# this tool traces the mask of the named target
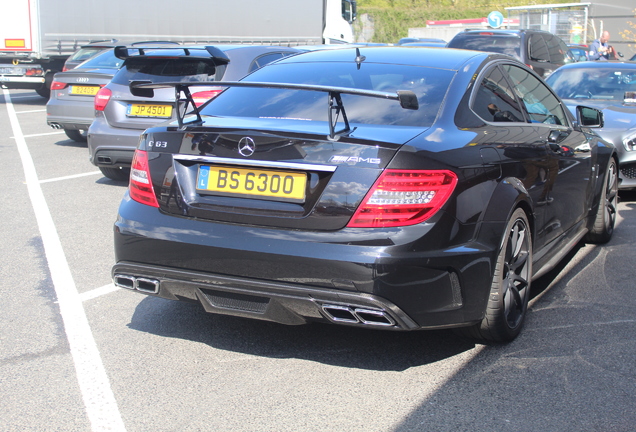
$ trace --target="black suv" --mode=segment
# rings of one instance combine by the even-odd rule
[[[536,73],[545,78],[553,71],[566,63],[576,62],[566,44],[557,36],[545,31],[535,30],[469,30],[458,34],[448,43],[447,47],[500,53],[509,55],[518,59],[533,69]]]

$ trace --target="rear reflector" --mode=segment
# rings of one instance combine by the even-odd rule
[[[422,222],[433,216],[446,202],[451,195],[457,183],[457,175],[451,171],[442,170],[412,171],[408,170],[386,170],[378,179],[367,194],[350,221],[347,227],[388,227],[414,225]]]
[[[147,152],[140,150],[136,150],[132,162],[129,189],[129,193],[132,199],[140,203],[154,207],[159,207],[151,181],[148,161]]]

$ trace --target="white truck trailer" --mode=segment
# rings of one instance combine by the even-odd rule
[[[0,0],[3,12],[0,16],[0,85],[7,88],[34,89],[42,96],[48,97],[50,83],[55,72],[61,71],[66,58],[83,45],[96,41],[115,40],[123,44],[138,41],[172,41],[187,44],[203,43],[208,44],[233,43],[295,46],[354,42],[352,24],[356,17],[356,0],[350,0],[136,0]]]

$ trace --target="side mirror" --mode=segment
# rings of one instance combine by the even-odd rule
[[[604,126],[604,122],[603,113],[599,110],[593,108],[582,106],[577,106],[576,111],[577,121],[580,127],[597,128],[601,128]]]

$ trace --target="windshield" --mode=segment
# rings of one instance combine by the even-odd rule
[[[556,92],[561,98],[568,99],[595,99],[624,101],[625,96],[625,92],[631,92],[636,91],[636,67],[629,69],[621,69],[613,68],[575,68],[564,70],[559,70],[552,74],[546,81]]]
[[[411,66],[363,63],[359,69],[355,63],[337,63],[293,63],[271,64],[250,75],[245,81],[262,82],[275,82],[343,87],[391,92],[399,90],[411,90],[418,96],[419,110],[403,110],[398,101],[361,96],[343,94],[342,99],[345,111],[350,123],[429,127],[435,119],[455,71]],[[328,121],[328,94],[323,92],[295,90],[244,88],[233,87],[227,90],[202,109],[203,115],[266,118],[279,118],[303,121]]]
[[[94,68],[107,68],[118,69],[122,65],[124,61],[114,56],[114,49],[110,49],[78,65],[77,69]]]

